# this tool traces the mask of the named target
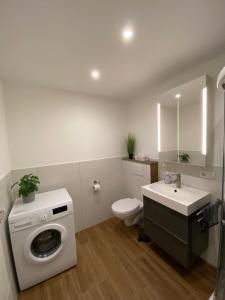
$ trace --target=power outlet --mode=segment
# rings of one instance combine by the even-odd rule
[[[211,179],[211,180],[216,178],[216,173],[213,171],[202,171],[204,170],[200,171],[200,177],[203,178],[207,179]]]

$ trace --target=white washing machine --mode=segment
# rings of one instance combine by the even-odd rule
[[[17,274],[20,289],[23,290],[49,278],[77,264],[73,207],[73,203],[71,198],[66,189],[60,189],[44,193],[36,194],[36,198],[33,202],[24,204],[21,199],[17,199],[10,213],[8,218],[11,241],[14,258]]]

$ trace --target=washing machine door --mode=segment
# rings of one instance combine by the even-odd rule
[[[47,263],[53,260],[60,255],[63,251],[67,242],[68,236],[67,231],[65,227],[59,224],[46,224],[35,230],[29,235],[24,246],[24,253],[25,257],[29,262],[34,263]]]

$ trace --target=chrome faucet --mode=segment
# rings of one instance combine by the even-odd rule
[[[177,176],[176,181],[175,179],[176,187],[177,188],[181,188],[181,174],[179,173],[175,174],[173,174]]]

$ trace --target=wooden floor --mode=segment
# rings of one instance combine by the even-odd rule
[[[128,228],[119,220],[113,218],[107,221],[85,230],[77,234],[78,266],[69,270],[19,294],[19,300],[133,300],[193,300],[208,299],[213,290],[215,282],[215,269],[200,260],[190,271],[186,271],[163,252],[153,244],[137,243],[137,228]]]

